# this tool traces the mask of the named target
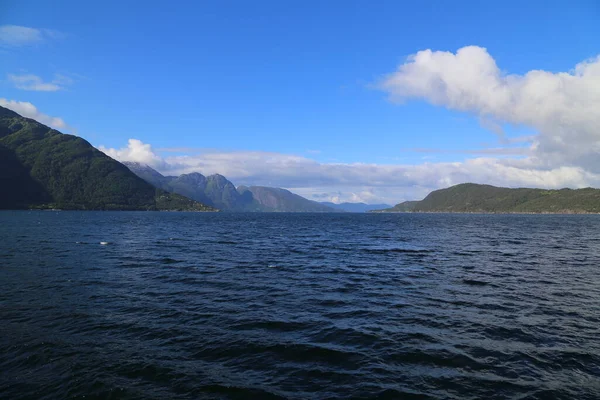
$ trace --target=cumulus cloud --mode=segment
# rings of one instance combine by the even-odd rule
[[[0,106],[7,108],[25,117],[30,118],[56,129],[71,129],[62,118],[50,116],[40,112],[32,103],[5,99],[6,98],[0,98]]]
[[[418,52],[379,82],[378,87],[387,93],[392,101],[401,103],[413,99],[423,99],[432,104],[476,116],[482,127],[496,133],[502,147],[459,151],[472,157],[460,162],[428,162],[421,164],[320,163],[308,157],[281,153],[204,151],[193,155],[168,155],[164,159],[147,147],[147,152],[136,161],[148,160],[163,173],[173,175],[192,172],[221,173],[236,183],[284,187],[306,197],[322,200],[396,203],[400,201],[422,198],[432,190],[466,182],[482,183],[508,187],[577,188],[600,185],[600,56],[581,62],[570,71],[562,72],[532,70],[524,74],[512,74],[502,71],[485,48],[468,46],[453,52],[425,50]],[[506,124],[533,129],[535,135],[517,138],[508,137],[502,129]],[[412,149],[413,152],[444,153],[445,149]],[[107,149],[108,154],[129,154],[126,150]],[[138,142],[137,147],[148,146]]]
[[[32,91],[56,91],[65,89],[65,86],[72,83],[72,79],[65,76],[57,74],[51,82],[44,82],[42,78],[33,74],[8,74],[8,79],[17,89]]]
[[[0,46],[9,47],[14,47],[38,44],[48,39],[58,38],[62,35],[59,32],[47,29],[38,29],[29,27],[13,25],[0,25]]]
[[[503,139],[503,134],[499,122],[531,127],[537,131],[532,148],[540,161],[550,165],[568,165],[579,166],[600,172],[600,163],[597,156],[600,149],[600,62],[600,56],[577,64],[572,71],[555,73],[541,70],[533,70],[523,75],[505,74],[484,47],[468,46],[460,49],[455,53],[441,51],[423,50],[412,56],[394,72],[380,82],[379,88],[387,92],[393,101],[402,102],[412,98],[424,99],[432,104],[477,115],[485,126],[494,131]]]
[[[122,162],[136,162],[150,166],[163,171],[168,170],[168,167],[161,157],[155,154],[150,144],[145,144],[139,140],[135,139],[129,139],[127,147],[119,149],[107,148],[103,146],[99,146],[99,149],[109,156]]]
[[[600,176],[589,172],[580,167],[570,166],[549,167],[541,165],[531,158],[517,159],[501,159],[481,157],[470,159],[463,162],[427,163],[416,165],[391,164],[387,165],[360,163],[320,163],[312,159],[295,155],[268,152],[242,151],[227,152],[207,151],[193,155],[162,157],[154,152],[151,146],[135,139],[130,139],[127,147],[119,149],[99,148],[107,154],[120,161],[133,161],[147,164],[166,175],[179,175],[184,173],[199,172],[206,175],[221,173],[238,185],[258,185],[282,187],[309,198],[339,202],[347,201],[372,203],[377,202],[397,203],[402,200],[422,198],[432,190],[464,182],[484,183],[512,187],[541,187],[546,188],[583,187],[600,184]]]

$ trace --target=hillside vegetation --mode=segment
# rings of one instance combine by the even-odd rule
[[[448,212],[521,213],[600,213],[600,189],[587,188],[583,189],[568,189],[552,190],[525,188],[511,189],[479,184],[465,183],[434,191],[420,201],[413,201],[400,203],[391,208],[377,211],[381,212]]]
[[[101,210],[185,210],[208,211],[213,209],[190,199],[158,189],[139,178],[123,165],[96,149],[83,139],[72,135],[63,134],[31,119],[25,118],[5,108],[0,107],[0,185],[2,192],[0,199],[0,208],[5,209],[47,208]]]

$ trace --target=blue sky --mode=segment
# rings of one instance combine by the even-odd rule
[[[489,149],[499,149],[494,157],[522,159],[523,155],[505,149],[532,147],[532,141],[509,141],[513,138],[538,135],[541,122],[528,124],[529,119],[494,112],[492,123],[482,122],[482,108],[459,107],[424,93],[402,95],[401,101],[391,101],[397,89],[381,89],[381,83],[417,52],[429,49],[455,53],[466,45],[485,48],[503,74],[524,75],[533,70],[570,73],[577,64],[599,55],[600,5],[597,1],[380,1],[329,1],[109,2],[8,0],[0,3],[0,25],[26,27],[39,31],[39,37],[17,43],[5,41],[0,47],[0,99],[31,103],[43,114],[60,117],[68,125],[61,130],[81,135],[94,145],[115,149],[126,147],[130,138],[150,145],[156,157],[196,156],[203,152],[240,155],[265,153],[306,158],[319,164],[420,165],[424,163],[466,162],[474,157],[488,156]],[[334,198],[391,201],[419,195],[448,181],[441,172],[437,183],[404,186],[391,182],[396,191],[372,190],[373,197],[350,196],[369,186],[350,188],[343,180],[318,188],[307,175],[305,185],[272,179],[263,182],[294,188],[306,195],[326,195],[333,185]],[[235,183],[246,183],[258,174],[230,171]],[[500,140],[491,125],[504,128],[505,140]],[[155,166],[168,169],[169,161]],[[556,184],[580,185],[567,180]],[[563,162],[552,167],[572,166]]]

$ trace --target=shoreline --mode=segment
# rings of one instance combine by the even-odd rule
[[[494,212],[492,211],[374,211],[368,212],[375,214],[482,214],[491,215],[496,214],[513,215],[598,215],[600,212],[576,211],[570,211],[566,210],[564,211],[553,211],[531,212],[509,211]]]

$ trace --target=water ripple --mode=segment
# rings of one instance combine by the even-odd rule
[[[371,215],[136,213],[86,212],[0,212],[0,283],[0,398],[32,398],[249,399],[480,399],[600,399],[600,266],[599,216],[505,215]]]

